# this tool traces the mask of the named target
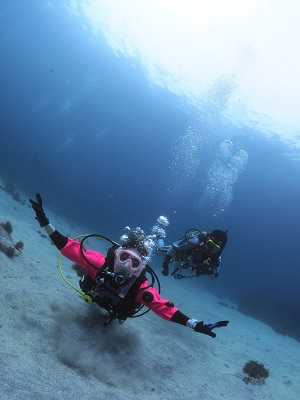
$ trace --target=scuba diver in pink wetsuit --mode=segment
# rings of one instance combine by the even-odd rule
[[[117,319],[121,323],[129,317],[133,317],[144,305],[163,319],[183,325],[193,329],[194,331],[208,335],[214,338],[216,334],[211,330],[215,328],[228,326],[229,321],[220,321],[210,324],[205,324],[201,321],[185,316],[171,301],[161,298],[159,291],[153,287],[153,281],[150,285],[146,277],[146,272],[150,272],[152,278],[157,276],[147,263],[149,250],[143,241],[133,232],[121,246],[114,242],[109,240],[114,245],[108,250],[107,257],[98,252],[84,249],[83,242],[75,241],[59,233],[49,222],[43,209],[41,196],[36,193],[36,200],[29,200],[36,214],[36,219],[45,230],[54,244],[65,257],[84,268],[87,273],[80,281],[80,286],[83,292],[88,294],[92,300],[107,311],[107,318],[104,324],[106,326],[110,324],[112,320]]]

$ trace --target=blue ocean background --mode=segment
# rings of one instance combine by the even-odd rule
[[[222,298],[232,299],[240,311],[265,322],[278,332],[300,340],[300,293],[299,248],[300,226],[299,150],[274,133],[269,135],[252,126],[238,126],[224,116],[232,91],[232,81],[221,76],[207,93],[202,94],[200,105],[161,86],[154,85],[141,62],[114,51],[103,34],[92,42],[88,30],[83,29],[84,15],[70,15],[63,2],[25,1],[7,1],[0,4],[0,169],[2,179],[30,197],[39,192],[49,208],[78,225],[85,226],[93,232],[118,240],[125,226],[139,226],[148,232],[161,214],[171,221],[167,231],[167,243],[178,240],[190,227],[208,231],[216,228],[228,230],[229,241],[224,253],[218,280],[190,279],[191,290],[198,290],[200,302],[202,285]],[[159,274],[161,259],[154,258],[153,267]],[[174,290],[180,290],[180,282],[174,280]]]

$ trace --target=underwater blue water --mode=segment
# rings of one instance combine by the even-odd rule
[[[113,52],[103,37],[94,44],[82,27],[80,18],[71,17],[59,3],[50,9],[46,2],[6,2],[0,5],[0,111],[0,165],[1,177],[32,197],[38,190],[49,207],[77,224],[83,224],[98,233],[118,240],[125,226],[139,226],[146,230],[154,224],[158,215],[169,217],[170,225],[167,229],[167,243],[179,239],[189,227],[208,231],[215,228],[228,229],[229,240],[224,254],[219,280],[204,283],[215,293],[233,299],[241,310],[268,323],[278,331],[300,339],[300,286],[299,255],[300,219],[299,154],[275,135],[268,137],[258,130],[235,126],[223,117],[222,113],[230,97],[226,81],[217,82],[199,108],[164,88],[152,86],[142,65]],[[200,283],[195,279],[190,282],[194,290]]]

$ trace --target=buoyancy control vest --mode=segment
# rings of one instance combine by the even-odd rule
[[[146,280],[144,271],[139,277],[132,277],[129,281],[122,284],[121,285],[116,282],[113,277],[109,276],[99,278],[95,280],[96,284],[93,290],[94,294],[94,300],[100,307],[105,309],[108,313],[107,317],[106,325],[110,323],[114,319],[118,319],[119,323],[123,323],[128,317],[133,317],[144,305],[135,301],[135,299],[142,283]]]
[[[61,253],[58,260],[58,265],[60,273],[66,283],[79,293],[83,298],[86,303],[96,302],[99,306],[107,311],[106,320],[103,325],[108,326],[114,319],[118,319],[119,323],[123,323],[128,317],[138,317],[143,315],[151,309],[148,309],[140,314],[139,311],[143,308],[144,304],[135,301],[138,291],[153,287],[156,283],[158,292],[160,293],[160,283],[158,277],[151,267],[147,264],[142,272],[138,277],[134,277],[126,282],[122,282],[118,281],[117,276],[114,272],[114,253],[116,249],[120,247],[117,243],[101,235],[91,234],[79,236],[73,239],[83,238],[80,247],[82,256],[88,264],[99,271],[94,280],[89,274],[86,274],[80,279],[79,284],[81,291],[77,289],[66,279],[62,271],[60,259],[61,259]],[[99,268],[91,263],[84,255],[85,249],[83,244],[85,239],[95,237],[108,241],[114,245],[108,251],[103,267],[99,270]],[[151,283],[140,290],[140,286],[147,280],[146,273],[149,273],[151,277]]]
[[[104,267],[94,280],[87,274],[80,280],[80,286],[82,290],[92,296],[94,302],[107,311],[105,326],[109,325],[114,319],[118,319],[119,323],[123,323],[128,317],[140,316],[136,314],[142,309],[143,304],[135,301],[139,288],[146,279],[146,273],[150,267],[146,266],[141,275],[137,277],[133,277],[127,282],[120,284],[116,281],[114,272],[112,272],[113,268],[105,263]]]
[[[195,231],[191,230],[192,232],[185,235],[184,239],[189,243],[189,235],[198,236],[198,243],[191,248],[190,249],[178,250],[174,257],[174,258],[179,264],[176,270],[177,273],[180,269],[189,270],[196,273],[195,277],[196,276],[204,275],[208,274],[209,275],[213,274],[214,270],[219,264],[219,257],[221,252],[215,254],[211,254],[205,247],[206,242],[209,238],[209,234],[206,232]]]

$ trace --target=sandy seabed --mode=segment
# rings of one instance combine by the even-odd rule
[[[231,322],[228,327],[216,330],[217,338],[213,339],[176,324],[163,320],[151,312],[140,318],[129,319],[123,324],[114,322],[107,328],[102,327],[103,311],[94,304],[86,305],[78,294],[63,281],[57,267],[58,251],[40,229],[26,197],[25,204],[15,201],[5,190],[0,190],[0,223],[9,221],[14,229],[9,239],[12,245],[19,241],[24,241],[24,248],[11,258],[0,252],[1,284],[1,317],[0,321],[1,337],[1,375],[0,398],[15,400],[95,399],[133,400],[137,399],[168,400],[202,399],[247,400],[298,400],[300,391],[300,343],[291,338],[277,334],[269,327],[261,322],[239,313],[230,302],[222,301],[203,288],[198,293],[190,292],[188,282],[183,281],[179,283],[169,277],[161,277],[162,297],[169,299],[188,316],[209,322],[227,319]],[[246,384],[243,379],[248,376],[242,370],[248,360],[256,360],[269,370],[269,376],[262,385]],[[72,225],[46,208],[50,221],[61,233],[74,237],[86,232],[86,228]],[[64,259],[62,263],[66,277],[76,286],[79,281],[69,261]],[[159,275],[160,266],[155,260],[152,266]],[[105,235],[105,227],[99,227],[99,233]]]

